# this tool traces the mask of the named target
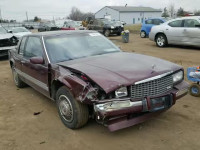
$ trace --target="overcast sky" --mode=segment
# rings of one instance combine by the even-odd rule
[[[34,16],[38,16],[45,19],[51,19],[59,17],[64,17],[68,15],[69,15],[71,8],[74,6],[80,9],[81,11],[86,12],[91,12],[95,13],[96,12],[103,7],[106,6],[112,5],[113,6],[123,6],[128,3],[128,6],[144,6],[156,8],[162,8],[167,7],[172,3],[174,4],[176,8],[180,8],[181,7],[185,8],[185,10],[190,11],[192,11],[196,9],[200,9],[200,0],[0,0],[0,6],[2,14],[3,19],[15,19],[19,21],[25,20],[26,19],[25,12],[27,11],[30,19],[34,19]]]

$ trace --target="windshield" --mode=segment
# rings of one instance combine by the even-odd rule
[[[2,27],[0,27],[0,34],[6,34],[8,32]]]
[[[28,32],[30,31],[25,28],[13,28],[12,31],[14,33],[24,32]]]
[[[105,54],[107,53],[120,52],[120,49],[116,46],[110,41],[99,33],[85,33],[83,34],[55,36],[44,38],[46,48],[51,62],[54,63],[71,60],[79,58],[92,56]]]

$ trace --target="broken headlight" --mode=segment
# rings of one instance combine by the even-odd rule
[[[128,95],[127,87],[123,87],[119,88],[119,89],[115,91],[115,94],[116,98],[124,97]]]

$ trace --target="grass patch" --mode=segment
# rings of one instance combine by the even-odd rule
[[[127,25],[123,28],[126,30],[128,30],[132,33],[140,33],[141,25],[142,24],[135,24],[133,25]]]

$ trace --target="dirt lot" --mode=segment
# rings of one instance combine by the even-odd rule
[[[13,81],[8,61],[6,60],[0,60],[0,85],[0,150],[30,150],[34,149],[43,150],[47,149],[50,150],[78,149],[85,150],[104,150],[108,149],[123,150],[161,150],[200,150],[200,98],[196,98],[188,95],[177,102],[175,106],[168,111],[150,121],[125,129],[113,133],[109,132],[106,128],[92,120],[83,128],[75,131],[66,128],[61,122],[56,109],[55,104],[39,93],[29,87],[22,89],[16,88]],[[174,46],[162,49],[156,47],[155,44],[147,39],[140,39],[138,35],[131,34],[130,43],[124,45],[121,41],[121,37],[110,37],[114,42],[126,51],[135,52],[154,56],[174,62],[183,65],[185,69],[186,67],[200,65],[199,57],[200,55],[200,50],[193,48],[188,48]],[[42,112],[42,113],[34,117],[34,112]]]

